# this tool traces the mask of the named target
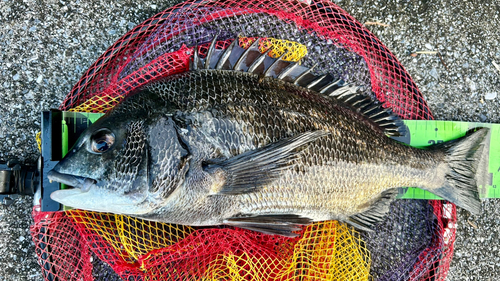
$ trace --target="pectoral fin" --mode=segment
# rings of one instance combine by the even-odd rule
[[[225,224],[268,234],[285,236],[290,237],[297,237],[299,234],[293,232],[302,230],[301,226],[310,224],[312,221],[308,218],[302,217],[292,214],[284,214],[282,215],[267,215],[245,216],[231,218],[225,221]]]
[[[328,132],[322,131],[315,131],[311,132],[305,132],[293,137],[281,140],[258,149],[246,152],[226,160],[219,161],[215,160],[207,161],[204,168],[206,172],[215,176],[220,186],[216,186],[212,191],[215,194],[236,195],[251,192],[273,181],[280,173],[284,169],[288,168],[299,155],[301,150],[305,145],[329,134]]]

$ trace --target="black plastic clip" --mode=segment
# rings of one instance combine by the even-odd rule
[[[0,204],[9,205],[17,198],[22,195],[34,195],[34,193],[40,184],[40,164],[21,164],[17,159],[11,159],[6,162],[0,163]]]

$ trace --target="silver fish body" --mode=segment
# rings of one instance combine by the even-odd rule
[[[68,181],[68,175],[94,180],[95,184],[87,190],[76,189],[53,192],[52,198],[64,204],[83,209],[120,213],[157,221],[198,226],[228,224],[273,234],[290,235],[300,225],[315,221],[337,219],[364,229],[382,219],[394,197],[396,188],[410,186],[424,188],[477,213],[480,205],[474,180],[476,162],[486,130],[482,129],[460,140],[426,149],[412,148],[387,137],[384,126],[397,124],[398,120],[376,105],[362,99],[355,102],[328,96],[281,79],[232,70],[201,69],[174,76],[154,83],[125,100],[87,130],[67,156],[52,170],[51,179],[62,182]]]

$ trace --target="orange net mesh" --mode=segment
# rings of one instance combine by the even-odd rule
[[[371,234],[361,234],[341,223],[333,221],[315,223],[303,229],[300,236],[294,239],[227,227],[198,228],[145,221],[127,216],[76,210],[58,213],[42,213],[35,209],[32,233],[45,280],[99,280],[103,279],[144,280],[369,280],[445,280],[453,251],[455,212],[454,206],[439,201],[406,203],[399,201],[392,204],[389,217]],[[318,65],[314,70],[334,73],[347,82],[367,86],[384,105],[406,119],[432,119],[432,115],[416,85],[397,60],[377,38],[343,10],[327,0],[299,1],[234,1],[198,1],[192,0],[172,7],[150,18],[127,33],[108,49],[88,70],[67,96],[60,109],[85,112],[106,112],[134,91],[152,81],[187,71],[193,49],[197,47],[201,57],[205,55],[210,41],[218,34],[217,48],[226,48],[236,37],[241,47],[245,48],[259,39],[259,49],[273,57],[284,55],[284,60],[297,61],[306,66]],[[110,267],[102,267],[97,261],[104,261]]]

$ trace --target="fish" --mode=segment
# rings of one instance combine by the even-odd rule
[[[283,57],[273,58],[257,49],[258,40],[246,49],[239,46],[236,39],[225,49],[217,49],[215,36],[205,55],[201,56],[195,46],[188,71],[152,82],[125,99],[93,124],[82,134],[68,153],[48,174],[48,179],[75,187],[53,192],[50,198],[64,205],[86,210],[122,214],[153,221],[196,226],[228,225],[271,234],[295,237],[302,227],[316,221],[337,220],[348,223],[361,230],[369,230],[384,218],[400,187],[420,187],[476,214],[480,212],[481,206],[475,177],[488,128],[477,128],[461,138],[423,148],[413,148],[393,139],[405,134],[405,127],[400,118],[381,105],[365,87],[346,83],[333,74],[319,74],[297,62],[283,61]]]

